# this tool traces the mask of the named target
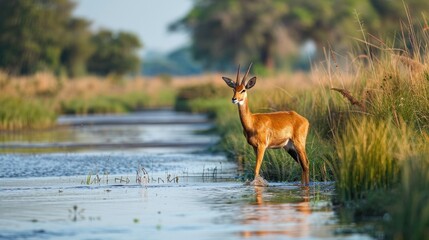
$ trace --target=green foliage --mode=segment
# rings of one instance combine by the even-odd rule
[[[274,55],[278,49],[274,48],[280,43],[279,35],[284,35],[281,28],[275,28],[281,24],[281,16],[285,13],[287,6],[281,1],[271,1],[267,0],[259,1],[219,1],[212,0],[208,1],[196,1],[193,9],[183,18],[170,26],[171,30],[185,29],[190,30],[193,41],[192,49],[195,59],[202,62],[206,67],[220,69],[228,69],[229,66],[234,65],[239,62],[247,62],[251,61],[273,67]]]
[[[87,69],[86,65],[89,58],[95,50],[93,45],[90,40],[92,34],[89,30],[90,22],[84,19],[76,18],[72,18],[67,25],[67,30],[65,37],[65,45],[62,52],[61,57],[61,61],[66,69],[69,76],[74,77],[81,76],[87,73]]]
[[[389,207],[390,221],[386,222],[387,233],[387,237],[393,239],[426,239],[429,233],[429,205],[427,204],[429,201],[429,158],[427,157],[429,153],[429,148],[425,146],[427,148],[416,154],[410,157],[403,163],[402,179],[400,187],[400,194],[396,194],[396,201]],[[428,138],[424,144],[427,144]]]
[[[60,75],[65,73],[71,76],[79,76],[87,73],[87,64],[89,60],[91,73],[105,75],[112,72],[121,75],[130,72],[137,72],[139,61],[134,52],[141,45],[137,37],[132,34],[122,32],[115,34],[108,31],[102,31],[94,35],[90,30],[90,22],[84,19],[72,17],[72,12],[75,5],[71,0],[17,0],[15,1],[0,1],[0,67],[12,75],[32,74],[38,71],[44,71],[48,70]],[[97,61],[96,67],[93,62]]]
[[[70,18],[73,5],[69,0],[37,0],[33,1],[23,0],[16,1],[0,1],[0,31],[1,35],[0,40],[0,68],[6,69],[13,74],[29,74],[39,70],[47,69],[58,70],[60,66],[60,56],[64,43],[61,37],[65,35],[65,27]]]
[[[296,53],[297,46],[310,39],[315,41],[319,47],[328,44],[337,50],[343,50],[349,47],[353,37],[361,37],[359,27],[375,36],[372,41],[379,44],[379,39],[394,39],[399,35],[398,24],[402,21],[416,29],[421,29],[420,15],[429,14],[429,1],[413,0],[388,2],[384,0],[315,1],[311,0],[302,0],[272,1],[268,0],[256,1],[239,0],[235,1],[197,0],[189,13],[171,25],[170,30],[186,30],[190,32],[193,40],[192,47],[193,54],[196,59],[204,63],[205,67],[226,70],[230,70],[230,66],[251,61],[255,63],[264,65],[269,69],[280,65],[287,60],[287,56]],[[402,41],[393,42],[397,46],[410,43],[409,38]],[[410,10],[407,14],[406,8]]]
[[[122,113],[131,111],[141,109],[147,106],[149,101],[147,96],[141,93],[137,92],[119,96],[101,96],[95,97],[88,99],[73,99],[69,101],[61,103],[61,112],[67,114],[87,114],[102,113],[100,114],[109,113]]]
[[[135,54],[135,50],[142,46],[137,36],[133,34],[124,32],[120,32],[116,34],[107,30],[101,30],[92,37],[91,41],[96,48],[94,53],[88,61],[88,71],[100,75],[107,75],[113,73],[123,75],[128,72],[137,73],[139,69],[140,60]]]
[[[217,86],[211,83],[196,85],[187,86],[180,89],[176,97],[175,106],[177,110],[185,111],[202,112],[212,112],[212,113],[216,112],[210,105],[206,107],[204,100],[212,100],[222,97],[226,96],[225,88]],[[203,107],[199,107],[201,103],[203,103]],[[197,101],[189,101],[191,100],[199,100]],[[218,102],[216,99],[214,102]],[[206,109],[204,108],[209,107]]]
[[[184,47],[173,51],[167,55],[157,54],[152,54],[146,58],[142,65],[142,74],[146,76],[156,76],[164,74],[188,76],[191,75],[195,75],[203,73],[202,66],[192,58],[191,51],[190,47]]]
[[[44,128],[54,126],[56,118],[56,114],[51,108],[47,107],[45,103],[32,99],[28,100],[19,98],[4,97],[0,97],[0,130],[10,130],[30,128],[31,129]]]
[[[331,160],[335,175],[336,183],[336,190],[343,201],[366,198],[368,192],[383,190],[388,190],[395,186],[400,180],[400,163],[404,158],[410,148],[409,137],[406,130],[400,131],[388,120],[379,122],[368,118],[358,118],[350,121],[335,141],[336,145],[335,151],[337,156],[333,156]]]

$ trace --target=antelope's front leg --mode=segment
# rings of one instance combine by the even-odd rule
[[[256,156],[255,176],[254,180],[250,183],[250,185],[257,186],[268,186],[268,182],[259,175],[260,170],[264,155],[266,148],[265,146],[261,146],[256,148],[254,148]]]

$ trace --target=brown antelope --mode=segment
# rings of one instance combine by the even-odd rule
[[[309,163],[305,149],[306,139],[309,127],[309,123],[307,119],[293,111],[286,111],[267,113],[260,113],[252,114],[249,109],[247,95],[247,90],[251,89],[256,84],[256,77],[253,77],[246,81],[248,75],[252,64],[250,64],[241,82],[239,82],[240,66],[238,66],[237,74],[235,82],[227,77],[222,77],[226,84],[233,89],[234,93],[232,103],[237,104],[241,123],[243,127],[243,131],[248,143],[252,146],[256,154],[255,179],[250,185],[268,185],[259,175],[261,165],[264,155],[266,149],[271,149],[284,148],[302,168],[302,184],[309,185]]]

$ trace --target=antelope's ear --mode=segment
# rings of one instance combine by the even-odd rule
[[[256,83],[256,77],[252,77],[246,84],[245,88],[248,89],[252,88]]]
[[[233,88],[237,87],[236,86],[235,82],[230,79],[231,78],[226,77],[222,77],[222,78],[229,87]]]

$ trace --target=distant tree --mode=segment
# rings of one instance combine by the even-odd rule
[[[414,28],[420,26],[421,13],[429,13],[429,0],[406,0],[404,5],[403,1],[381,0],[354,0],[332,1],[298,0],[244,0],[228,1],[206,0],[195,0],[194,7],[187,15],[170,25],[171,30],[184,30],[189,31],[192,37],[192,51],[195,59],[203,62],[205,66],[224,70],[228,66],[251,61],[262,64],[269,68],[276,66],[275,61],[296,51],[296,46],[308,40],[313,40],[319,47],[328,44],[334,48],[345,48],[353,37],[362,37],[361,26],[365,31],[383,39],[386,38],[395,40],[395,34],[400,33],[401,21],[408,23],[408,16]],[[411,14],[406,16],[405,6],[409,7]]]
[[[64,45],[61,56],[61,62],[66,70],[69,76],[74,77],[83,75],[87,73],[87,67],[86,65],[89,58],[94,52],[94,47],[91,41],[92,34],[89,29],[90,23],[89,21],[81,18],[71,18],[67,25],[67,31],[64,36],[65,40]]]
[[[162,54],[158,53],[152,53],[147,55],[143,64],[142,65],[142,74],[147,76],[168,75],[179,75],[183,76],[188,75],[193,75],[202,74],[203,70],[202,66],[193,59],[191,55],[191,49],[188,47],[183,47],[173,51],[167,55]]]
[[[140,65],[140,60],[136,53],[137,49],[142,46],[137,36],[133,34],[124,32],[114,33],[108,30],[101,30],[92,37],[91,41],[95,48],[94,52],[88,61],[88,70],[89,72],[101,75],[107,75],[112,73],[122,75],[131,72],[137,73]]]
[[[201,61],[207,68],[225,69],[233,64],[253,61],[257,63],[262,64],[269,68],[274,67],[274,60],[276,52],[276,47],[281,43],[287,41],[288,36],[282,27],[282,17],[287,10],[286,6],[283,1],[275,0],[246,0],[228,1],[206,0],[197,0],[192,10],[183,18],[174,23],[170,27],[171,30],[185,30],[189,31],[193,39],[192,48],[192,52],[195,59]]]
[[[325,44],[328,42],[334,45],[350,42],[351,37],[362,37],[362,30],[371,34],[380,39],[390,39],[394,40],[396,35],[401,32],[401,22],[408,24],[408,17],[405,7],[409,8],[411,12],[410,16],[410,24],[416,27],[421,25],[421,13],[429,13],[429,1],[419,0],[394,1],[386,0],[355,0],[333,1],[291,0],[290,0],[287,3],[290,10],[284,15],[283,20],[285,26],[289,30],[296,41],[311,39],[315,41],[319,44]],[[360,28],[362,23],[363,30]]]
[[[73,7],[73,3],[67,0],[0,0],[0,67],[13,74],[29,74],[41,69],[49,69],[58,70],[61,64],[60,61],[61,52],[64,45],[65,28],[70,18]]]

